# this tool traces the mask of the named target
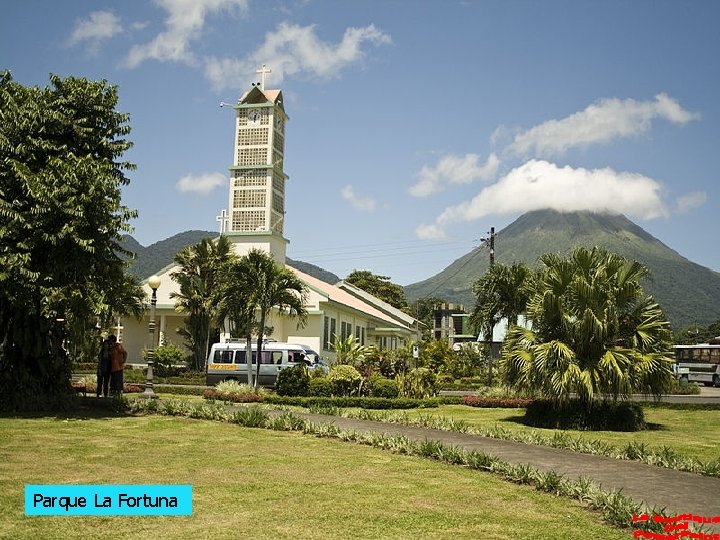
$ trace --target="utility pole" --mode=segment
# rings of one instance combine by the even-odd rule
[[[493,345],[492,340],[493,328],[491,327],[485,336],[488,356],[488,385],[492,386]],[[490,267],[492,268],[495,262],[495,228],[491,227],[488,238],[481,238],[481,241],[484,245],[489,247],[490,259]]]
[[[481,238],[481,243],[484,245],[489,247],[490,261],[490,266],[494,265],[495,259],[495,239],[496,235],[494,226],[493,228],[492,226],[488,235],[489,235],[486,239],[485,237]]]

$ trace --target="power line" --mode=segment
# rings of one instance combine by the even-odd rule
[[[321,257],[325,254],[334,255],[349,253],[355,254],[359,252],[368,253],[388,251],[407,250],[421,250],[426,251],[435,247],[441,247],[446,250],[451,248],[447,247],[449,246],[469,243],[465,241],[457,241],[429,243],[426,241],[419,240],[417,241],[403,241],[356,245],[346,245],[335,247],[327,247],[319,249],[303,250],[293,253],[292,257]],[[363,249],[365,248],[379,248],[377,249]]]

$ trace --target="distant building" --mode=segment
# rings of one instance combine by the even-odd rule
[[[464,343],[484,344],[484,335],[476,333],[469,320],[470,315],[465,310],[464,306],[459,304],[444,303],[435,306],[433,311],[434,317],[433,337],[437,340],[447,340],[449,345],[456,350]],[[507,319],[501,319],[494,327],[490,344],[493,358],[499,358],[501,351],[501,346],[507,332]],[[524,327],[528,324],[524,317],[520,317],[518,323]]]
[[[444,303],[435,306],[433,312],[434,317],[433,336],[435,340],[447,340],[449,345],[455,348],[456,344],[471,342],[477,341],[477,334],[474,333],[469,321],[469,315],[461,304]]]
[[[288,120],[281,90],[264,90],[264,77],[269,71],[263,65],[262,81],[242,96],[235,106],[236,122],[233,164],[230,168],[228,210],[222,210],[217,218],[221,233],[228,236],[237,255],[246,255],[253,247],[268,252],[280,264],[286,265],[286,247],[289,242],[284,236],[285,200],[285,184],[289,177],[284,171],[285,126]],[[396,349],[415,339],[417,324],[415,319],[369,294],[343,282],[336,285],[330,285],[287,265],[309,289],[307,326],[297,329],[296,320],[273,313],[267,325],[274,329],[271,337],[276,340],[298,342],[309,346],[330,359],[334,357],[332,343],[336,336],[343,338],[353,335],[364,345],[375,345],[384,349]],[[156,318],[161,342],[184,343],[179,331],[183,327],[185,314],[176,312],[171,294],[178,291],[178,284],[170,277],[179,267],[171,265],[160,271],[161,285],[157,291],[158,302]],[[121,337],[129,354],[129,362],[141,362],[143,348],[149,344],[148,315],[141,321],[130,319],[118,321],[115,330]],[[143,287],[149,299],[151,290],[145,281]]]

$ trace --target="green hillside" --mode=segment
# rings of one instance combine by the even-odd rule
[[[146,247],[137,242],[131,235],[124,235],[124,248],[136,254],[130,266],[130,272],[140,279],[144,279],[161,270],[172,263],[175,254],[185,247],[198,243],[205,238],[215,238],[219,234],[211,231],[193,230],[177,234],[164,240],[157,242]],[[317,266],[312,264],[287,258],[287,264],[311,276],[331,284],[337,283],[340,279],[336,275]]]
[[[651,278],[644,283],[645,290],[663,306],[674,329],[681,329],[693,324],[706,325],[720,318],[720,274],[686,259],[623,216],[599,214],[587,212],[564,213],[548,210],[526,213],[496,235],[496,261],[507,264],[520,261],[536,267],[538,256],[548,252],[568,253],[576,246],[601,246],[644,264],[651,270]],[[443,297],[450,301],[463,304],[468,308],[473,305],[472,284],[489,266],[489,256],[485,249],[477,248],[455,261],[439,274],[404,288],[409,300],[430,296]]]

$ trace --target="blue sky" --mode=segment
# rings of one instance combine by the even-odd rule
[[[221,101],[233,103],[258,78],[254,71],[263,63],[272,69],[265,87],[282,89],[288,116],[285,159],[288,256],[316,264],[344,277],[354,269],[368,269],[404,285],[430,277],[476,246],[492,225],[499,231],[525,212],[540,208],[610,210],[621,212],[685,257],[719,272],[717,175],[720,146],[720,1],[609,1],[339,1],[169,0],[121,2],[20,0],[3,3],[0,21],[0,69],[10,69],[18,83],[47,86],[49,73],[105,79],[119,87],[120,111],[130,113],[134,148],[125,156],[137,165],[122,201],[140,212],[133,234],[144,246],[189,229],[219,230],[215,217],[227,203],[227,170],[232,160],[234,117],[232,109],[218,107]]]

